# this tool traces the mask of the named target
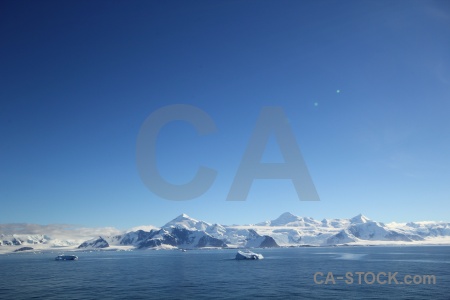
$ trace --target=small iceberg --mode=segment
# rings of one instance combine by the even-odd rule
[[[67,260],[78,260],[78,257],[74,255],[59,255],[54,259],[58,261]]]
[[[248,251],[238,251],[238,254],[237,252],[235,260],[259,260],[264,258],[262,254],[258,254],[247,250]]]

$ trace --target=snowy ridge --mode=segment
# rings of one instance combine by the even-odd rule
[[[40,245],[44,244],[49,245],[53,247],[64,247],[78,245],[79,241],[69,240],[65,240],[55,239],[43,234],[33,234],[29,235],[19,234],[0,234],[0,246],[19,246],[24,245],[28,246],[33,245]]]
[[[0,253],[11,252],[24,246],[29,246],[35,250],[52,249],[56,247],[71,249],[109,249],[113,250],[124,249],[187,249],[210,248],[247,248],[270,247],[355,245],[414,245],[437,244],[450,244],[450,223],[430,221],[386,224],[372,220],[361,214],[349,219],[325,219],[319,221],[309,217],[299,217],[287,212],[282,214],[278,218],[253,225],[230,225],[212,224],[192,218],[185,214],[180,215],[160,228],[151,225],[135,227],[127,231],[117,234],[120,231],[110,228],[105,228],[105,234],[100,234],[98,229],[93,230],[93,235],[79,242],[80,233],[76,233],[77,239],[60,239],[52,238],[47,234],[5,234],[0,232]],[[87,232],[84,227],[83,233]]]
[[[194,219],[185,214],[181,214],[181,215],[164,225],[163,228],[172,228],[176,227],[183,228],[189,230],[200,230],[205,231],[209,226],[210,228],[211,224],[201,221]]]

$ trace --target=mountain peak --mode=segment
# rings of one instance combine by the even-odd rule
[[[202,221],[199,221],[190,217],[186,214],[183,213],[177,217],[163,226],[163,228],[178,227],[179,227],[191,230],[204,230],[211,225],[207,223]]]
[[[370,222],[371,220],[365,216],[360,213],[356,216],[350,219],[350,222],[353,223],[357,223],[357,224]]]
[[[286,213],[281,214],[279,218],[292,218],[292,217],[296,218],[296,216],[289,212],[284,212]]]
[[[295,222],[299,220],[299,217],[296,216],[289,212],[284,212],[286,213],[281,214],[278,218],[270,222],[271,226],[283,226],[288,224],[292,222]]]
[[[176,222],[188,221],[199,222],[196,219],[192,218],[186,214],[184,213],[181,214],[175,218],[170,221],[169,223]]]

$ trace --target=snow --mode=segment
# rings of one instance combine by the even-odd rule
[[[264,259],[263,255],[249,251],[238,251],[235,258],[237,260],[259,260]]]
[[[201,221],[194,219],[183,213],[181,215],[164,225],[163,228],[179,227],[184,228],[190,230],[207,230],[205,229],[212,225],[211,224]]]
[[[366,223],[371,221],[370,219],[361,214],[358,215],[350,219],[350,222],[354,224],[359,224]]]
[[[161,228],[151,225],[143,225],[141,226],[137,226],[130,229],[126,231],[127,233],[132,232],[134,232],[140,230],[144,231],[148,231],[148,232],[152,230],[158,230]]]
[[[268,221],[256,224],[256,225],[263,226],[289,226],[293,227],[300,226],[304,227],[318,225],[320,222],[317,221],[312,218],[308,217],[299,217],[292,214],[288,212],[281,214],[277,219],[276,219],[272,221]]]
[[[269,247],[278,246],[285,247],[289,246],[370,245],[450,245],[450,223],[429,221],[402,223],[393,222],[386,224],[374,221],[361,214],[349,219],[325,219],[318,221],[309,217],[301,217],[288,213],[284,213],[276,219],[259,223],[255,225],[230,225],[212,224],[192,218],[185,214],[180,215],[160,228],[150,225],[138,226],[124,232],[110,227],[101,229],[76,228],[64,229],[67,225],[48,227],[49,226],[14,224],[0,224],[0,233],[0,253],[8,253],[25,246],[30,246],[36,251],[41,251],[63,249],[74,250],[81,244],[86,242],[84,249],[98,249],[102,246],[104,250],[130,250],[138,248],[167,249],[179,248],[186,249],[193,249],[198,247],[209,248],[216,248],[224,243],[230,248],[255,248],[260,247],[264,241],[269,242]],[[10,232],[17,229],[21,234]],[[49,229],[50,233],[38,229]],[[177,246],[173,246],[175,240]]]

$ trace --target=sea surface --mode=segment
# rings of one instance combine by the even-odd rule
[[[445,246],[402,247],[351,247],[258,249],[254,251],[264,255],[265,259],[253,261],[235,261],[236,250],[195,250],[183,252],[177,250],[105,252],[77,252],[79,261],[54,261],[56,253],[28,253],[0,255],[0,299],[450,299],[450,247]],[[404,275],[411,275],[411,281],[415,278],[416,282],[425,280],[422,275],[433,275],[437,278],[435,284],[405,284]],[[394,280],[388,281],[389,272],[398,272]],[[353,282],[345,275],[352,274]],[[359,275],[355,272],[364,272]],[[377,274],[380,282],[376,280]]]

